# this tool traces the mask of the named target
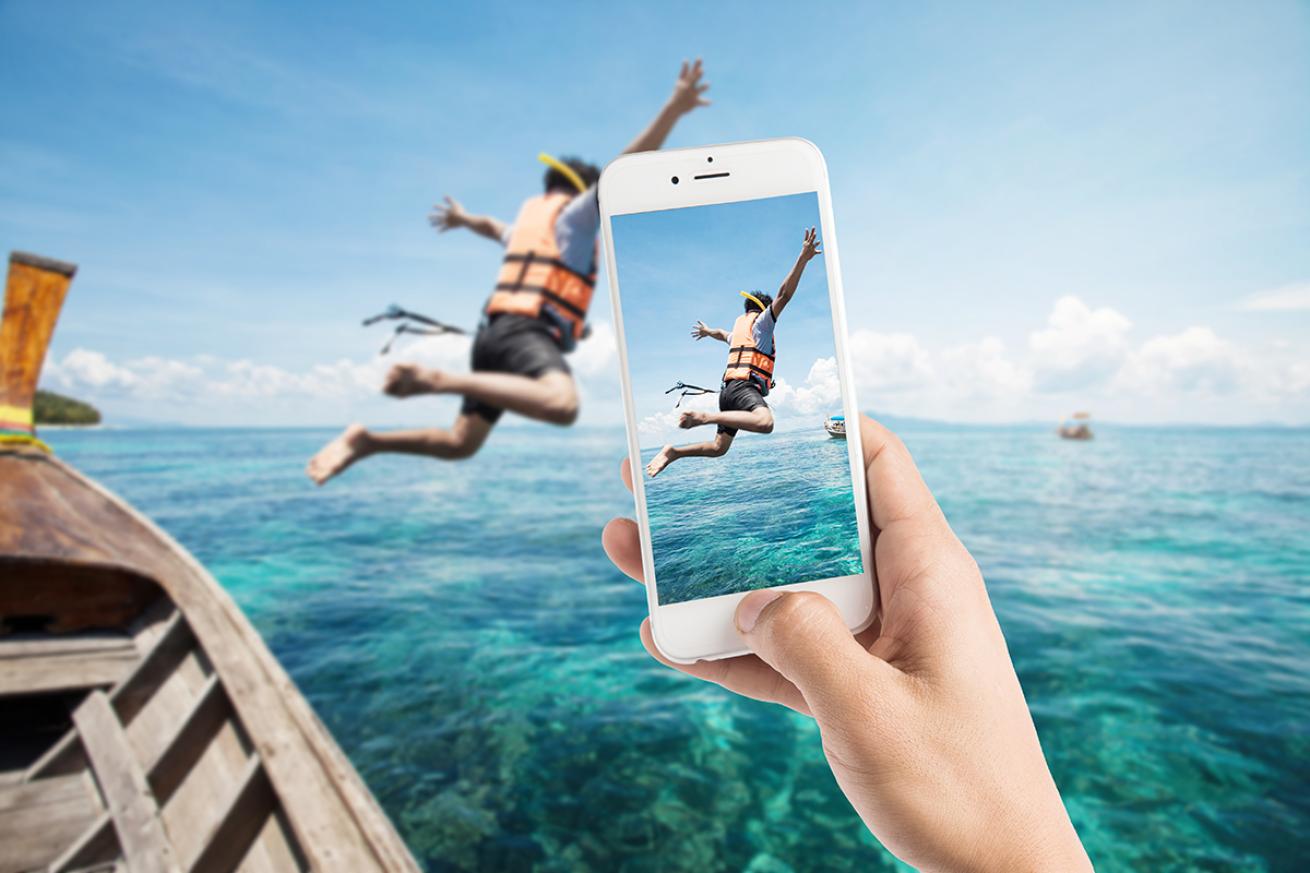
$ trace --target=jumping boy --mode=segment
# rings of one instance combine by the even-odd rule
[[[599,210],[596,187],[600,172],[595,166],[576,159],[547,160],[551,165],[545,176],[545,194],[525,200],[512,227],[492,217],[470,215],[449,195],[428,219],[440,232],[462,227],[502,244],[507,253],[471,349],[471,373],[450,373],[402,363],[390,368],[382,391],[399,399],[425,394],[455,394],[463,397],[461,412],[451,427],[375,433],[355,423],[321,449],[308,463],[306,474],[319,486],[365,456],[384,452],[407,453],[448,460],[467,458],[476,453],[505,409],[533,419],[570,426],[578,415],[578,393],[564,356],[586,333],[585,319],[594,288]],[[680,117],[708,103],[700,59],[693,64],[684,62],[672,95],[650,124],[623,153],[659,150]]]
[[[773,432],[774,417],[764,398],[772,387],[776,358],[774,332],[777,320],[795,292],[808,261],[823,252],[814,227],[806,230],[801,253],[781,285],[776,299],[766,294],[739,293],[746,298],[744,314],[737,318],[731,331],[710,327],[698,320],[690,332],[697,341],[708,336],[727,343],[730,349],[719,395],[719,412],[684,411],[678,425],[684,429],[711,424],[718,425],[714,440],[682,446],[665,445],[646,467],[647,475],[654,477],[676,460],[687,457],[720,457],[727,453],[738,430],[767,434]]]

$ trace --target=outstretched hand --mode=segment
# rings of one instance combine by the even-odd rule
[[[697,340],[713,335],[713,329],[711,328],[702,321],[698,320],[693,326],[691,330],[691,336]]]
[[[467,214],[462,205],[456,200],[448,195],[443,197],[443,203],[434,205],[433,210],[428,217],[429,223],[440,232],[443,232],[465,226],[467,222]]]
[[[821,242],[817,236],[816,227],[812,227],[805,232],[802,251],[800,257],[802,261],[807,262],[817,255],[822,254]]]
[[[996,870],[1086,870],[1091,868],[1052,779],[978,567],[953,532],[899,438],[866,417],[861,426],[881,615],[871,628],[853,637],[833,604],[817,593],[762,590],[744,596],[736,609],[736,627],[751,655],[685,665],[668,662],[655,647],[648,618],[639,631],[647,652],[667,666],[754,699],[781,704],[817,720],[826,756],[840,787],[871,831],[902,860],[922,868]],[[614,518],[602,533],[604,549],[618,568],[637,581],[644,581],[637,523]],[[631,467],[625,460],[621,476],[631,490]]]
[[[710,86],[708,82],[701,82],[703,71],[701,59],[697,58],[691,65],[684,61],[669,104],[680,114],[686,114],[698,107],[710,105],[711,101],[703,96]]]

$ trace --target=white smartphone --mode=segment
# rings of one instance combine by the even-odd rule
[[[872,624],[878,604],[858,414],[847,355],[843,295],[826,166],[818,147],[803,139],[788,138],[624,155],[606,167],[599,184],[602,228],[620,358],[626,421],[640,540],[654,640],[665,657],[681,663],[730,657],[746,652],[734,625],[734,610],[746,592],[767,588],[816,591],[833,601],[853,632]]]

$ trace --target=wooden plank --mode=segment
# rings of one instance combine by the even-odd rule
[[[190,709],[178,726],[175,734],[149,768],[147,778],[160,805],[166,804],[173,793],[203,754],[214,736],[232,714],[231,706],[217,675],[211,675]]]
[[[100,806],[92,788],[83,775],[70,775],[35,782],[8,786],[0,790],[0,873],[15,873],[43,867],[56,857],[87,828],[100,812]]]
[[[121,632],[107,631],[68,635],[43,634],[16,634],[0,638],[0,661],[9,658],[21,658],[37,655],[50,656],[129,652],[135,657],[137,650],[133,637]]]
[[[279,808],[269,817],[251,849],[237,869],[237,873],[304,873],[311,868],[291,837],[292,832],[283,810]]]
[[[150,651],[135,670],[113,691],[112,700],[116,714],[124,725],[129,724],[146,704],[153,693],[171,674],[195,646],[196,642],[190,628],[181,613],[177,612],[173,615],[159,641]]]
[[[274,811],[276,796],[259,759],[253,756],[243,773],[235,795],[229,802],[222,817],[204,841],[196,858],[188,867],[188,873],[233,873]]]
[[[103,692],[92,692],[74,714],[74,720],[113,821],[129,869],[135,873],[163,873],[179,869],[159,817],[159,810],[143,770],[135,758],[124,730]]]
[[[47,873],[69,873],[113,864],[113,858],[119,854],[117,840],[114,830],[112,817],[106,812],[95,819],[69,847],[58,857],[50,863]]]
[[[110,700],[119,719],[125,724],[130,723],[145,705],[154,692],[167,678],[195,645],[195,639],[180,612],[174,612],[155,646],[138,662],[136,666],[110,693]],[[24,778],[25,782],[78,769],[83,765],[82,749],[74,728],[30,766]]]
[[[111,686],[118,682],[132,669],[138,658],[134,648],[126,651],[85,654],[39,655],[0,659],[0,697],[78,690]]]

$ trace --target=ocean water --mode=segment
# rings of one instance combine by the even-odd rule
[[[781,434],[739,434],[727,455],[719,458],[685,458],[674,462],[653,479],[646,477],[647,506],[652,530],[652,549],[660,603],[666,604],[784,584],[859,574],[862,569],[847,442],[831,438],[821,427]],[[643,450],[642,467],[658,453],[657,447]]]
[[[679,676],[648,659],[635,635],[646,607],[642,590],[612,569],[599,547],[600,526],[632,505],[618,478],[621,430],[500,429],[477,458],[456,465],[394,457],[373,460],[319,491],[302,478],[301,466],[330,432],[303,430],[48,431],[57,452],[152,515],[196,554],[235,595],[345,749],[427,870],[776,871],[899,869],[853,815],[824,764],[816,730],[802,717]],[[960,535],[981,563],[1053,770],[1075,822],[1099,870],[1303,870],[1310,852],[1310,432],[1274,430],[1102,429],[1090,444],[1059,442],[1047,429],[915,427],[902,432]]]

